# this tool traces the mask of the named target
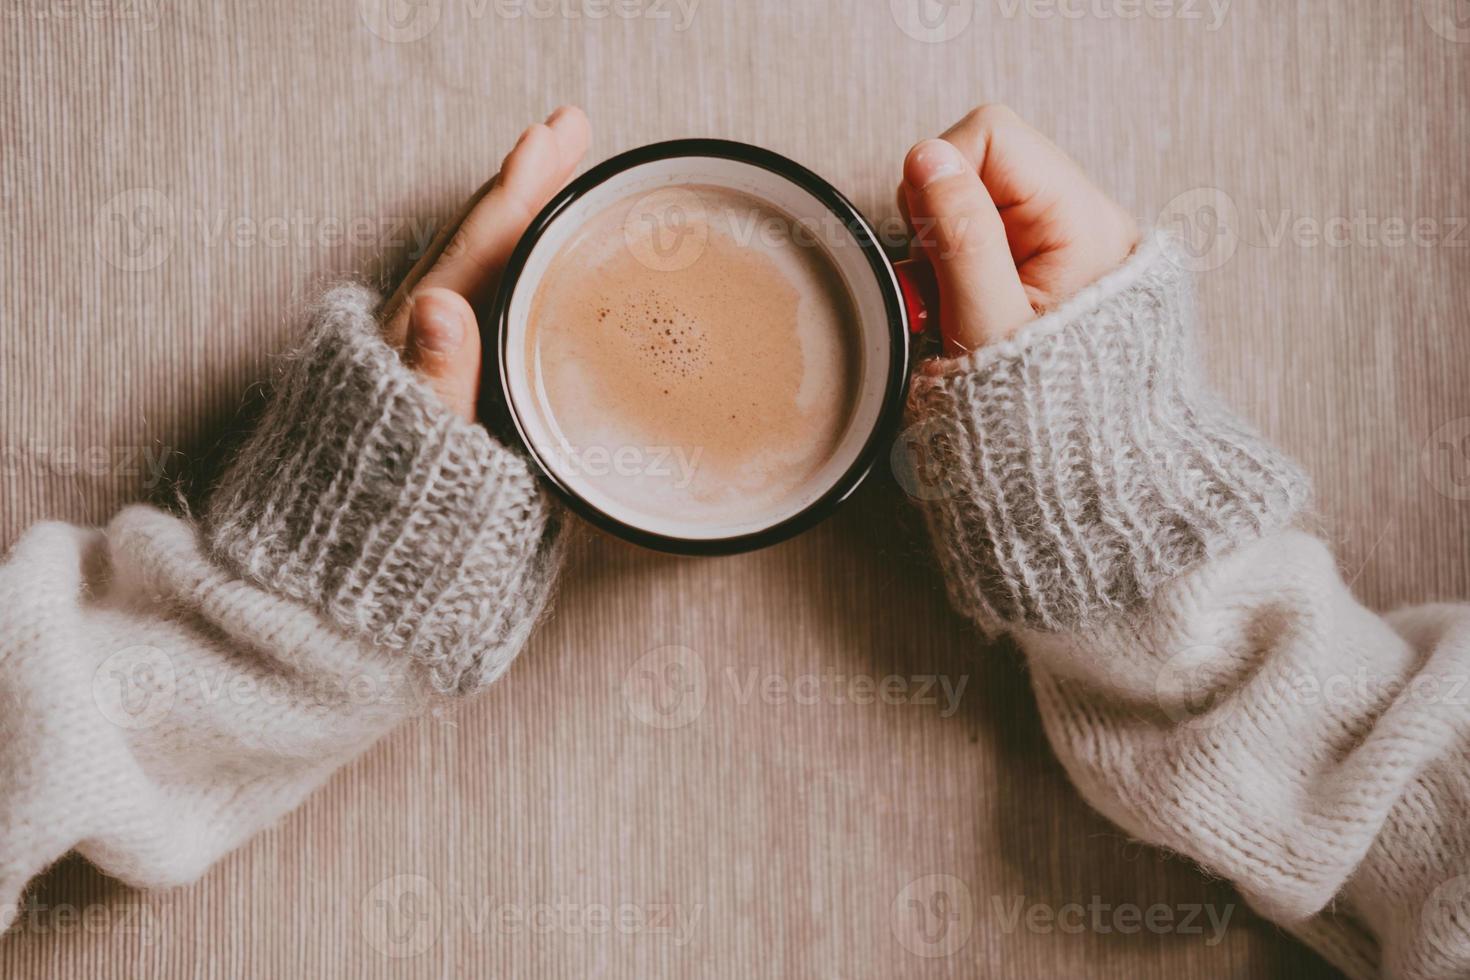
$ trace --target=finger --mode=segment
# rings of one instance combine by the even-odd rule
[[[426,287],[413,293],[408,310],[407,363],[425,383],[437,393],[448,409],[468,421],[474,421],[480,369],[480,340],[476,317],[467,299],[456,292],[440,287]]]
[[[570,180],[582,158],[590,141],[590,126],[584,113],[574,106],[563,106],[554,111],[542,126],[533,126],[524,132],[502,166],[502,173],[513,161],[543,153],[543,148],[534,144],[545,143],[540,130],[549,128],[555,140],[557,153],[554,169],[558,189]],[[454,236],[479,205],[501,181],[503,174],[498,174],[480,188],[461,209],[455,219],[443,230],[416,269],[421,277],[436,265]],[[524,146],[529,139],[533,145]]]
[[[546,120],[546,124],[552,131],[557,140],[560,167],[557,177],[557,191],[570,181],[590,145],[591,133],[590,123],[584,111],[573,105],[564,105],[556,109]]]
[[[1035,306],[1044,309],[1071,295],[1120,263],[1138,242],[1137,220],[1095,185],[1080,165],[1048,138],[1003,105],[979,106],[942,137],[956,145],[975,169],[997,205],[1016,264],[1021,271]]]
[[[1061,188],[1087,177],[1072,159],[1045,136],[1004,105],[991,104],[977,107],[940,136],[957,147],[980,176],[1000,211],[1027,204],[1037,198],[1048,198]]]
[[[591,133],[585,116],[579,109],[567,108],[554,113],[548,122],[530,127],[507,157],[500,172],[465,219],[438,262],[425,278],[426,284],[449,288],[473,300],[489,280],[497,277],[524,230],[575,169],[586,150]]]
[[[1000,215],[975,171],[953,145],[939,138],[921,142],[910,151],[903,168],[909,208],[918,241],[935,270],[940,292],[940,318],[947,356],[955,356],[1008,336],[1035,316],[1013,261]]]
[[[441,287],[453,290],[476,304],[492,294],[507,258],[532,218],[574,174],[590,143],[590,125],[582,110],[568,105],[555,111],[546,122],[528,128],[503,163],[500,173],[480,188],[422,258],[389,303],[387,333],[390,340],[401,345],[407,322],[406,298],[418,287]]]
[[[1021,266],[1049,244],[1034,234],[1038,219],[1044,218],[1068,195],[1093,187],[1089,177],[1075,161],[1044,135],[1003,104],[978,106],[940,137],[956,146],[980,177],[1000,213],[1016,263]]]

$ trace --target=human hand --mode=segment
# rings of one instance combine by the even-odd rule
[[[975,109],[937,139],[922,140],[908,153],[898,194],[900,205],[915,232],[919,250],[933,264],[940,289],[940,318],[946,356],[954,357],[1004,338],[1122,264],[1140,237],[1135,219],[1103,193],[1066,154],[1004,106],[988,105]]]
[[[584,156],[590,140],[590,125],[581,108],[563,105],[543,122],[527,129],[505,159],[499,173],[476,192],[409,273],[384,309],[384,334],[424,382],[436,392],[451,411],[473,422],[480,378],[481,342],[476,311],[494,296],[506,262],[531,220],[571,177]]]

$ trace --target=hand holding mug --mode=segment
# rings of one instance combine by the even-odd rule
[[[1140,237],[1135,219],[1103,193],[1066,154],[1004,106],[988,105],[976,108],[938,138],[922,141],[908,153],[898,196],[921,251],[934,267],[940,294],[940,322],[947,356],[955,357],[1006,337],[1122,264]]]
[[[481,381],[481,332],[475,311],[494,306],[494,355],[510,431],[565,502],[595,524],[637,543],[680,553],[717,554],[764,546],[807,528],[846,499],[866,476],[899,418],[915,348],[909,339],[934,308],[928,289],[888,262],[867,223],[846,198],[812,171],[762,148],[718,140],[680,140],[629,150],[567,184],[588,146],[589,128],[581,111],[565,107],[525,133],[497,176],[469,202],[459,225],[442,235],[386,307],[386,336],[454,412],[473,420]],[[938,284],[940,324],[951,355],[1005,336],[1121,263],[1138,239],[1134,221],[1094,187],[1065,155],[1005,110],[985,108],[909,153],[901,197]],[[668,261],[660,247],[694,229],[702,246]],[[671,474],[669,456],[690,464]]]
[[[556,110],[544,123],[528,127],[505,159],[500,172],[478,191],[414,267],[385,308],[384,330],[389,341],[403,352],[406,361],[455,413],[473,422],[480,381],[481,339],[475,307],[483,308],[494,295],[507,260],[532,219],[573,174],[589,147],[590,125],[581,109],[566,105]]]

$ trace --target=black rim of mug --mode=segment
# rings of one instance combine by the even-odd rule
[[[870,226],[856,207],[827,181],[795,161],[758,146],[728,140],[696,138],[650,144],[621,153],[588,170],[565,187],[535,217],[515,248],[504,272],[494,306],[498,343],[486,350],[497,355],[502,402],[497,408],[508,416],[519,442],[542,476],[571,510],[602,530],[640,546],[666,553],[701,556],[726,555],[756,550],[787,540],[829,517],[866,479],[886,442],[896,432],[908,388],[909,337],[907,319],[896,274]],[[802,187],[836,215],[863,252],[884,296],[891,354],[883,404],[872,431],[853,464],[823,495],[795,514],[762,530],[721,538],[684,538],[661,534],[623,522],[594,506],[558,476],[530,440],[511,394],[505,356],[510,337],[509,311],[518,281],[533,249],[561,213],[586,193],[624,171],[649,163],[679,157],[728,159],[757,166]]]

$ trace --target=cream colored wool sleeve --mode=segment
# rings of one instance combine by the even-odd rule
[[[1183,854],[1234,883],[1256,909],[1294,932],[1353,978],[1440,980],[1470,977],[1470,606],[1430,605],[1381,618],[1355,602],[1324,543],[1292,527],[1308,493],[1297,469],[1206,393],[1190,350],[1194,315],[1190,285],[1164,240],[1153,238],[1122,269],[1010,341],[949,364],[941,375],[917,378],[910,406],[940,480],[923,504],[954,601],[987,631],[1013,633],[1026,655],[1047,734],[1070,776],[1088,802],[1135,837]]]
[[[171,886],[196,879],[217,859],[289,811],[336,769],[397,723],[442,696],[479,690],[506,669],[543,608],[556,565],[556,515],[524,461],[477,427],[452,418],[378,337],[373,294],[351,287],[330,291],[312,310],[304,341],[284,361],[262,421],[216,489],[198,524],[146,506],[129,507],[102,530],[47,523],[28,530],[0,568],[0,929],[14,920],[28,880],[73,849],[108,873],[141,887]]]

